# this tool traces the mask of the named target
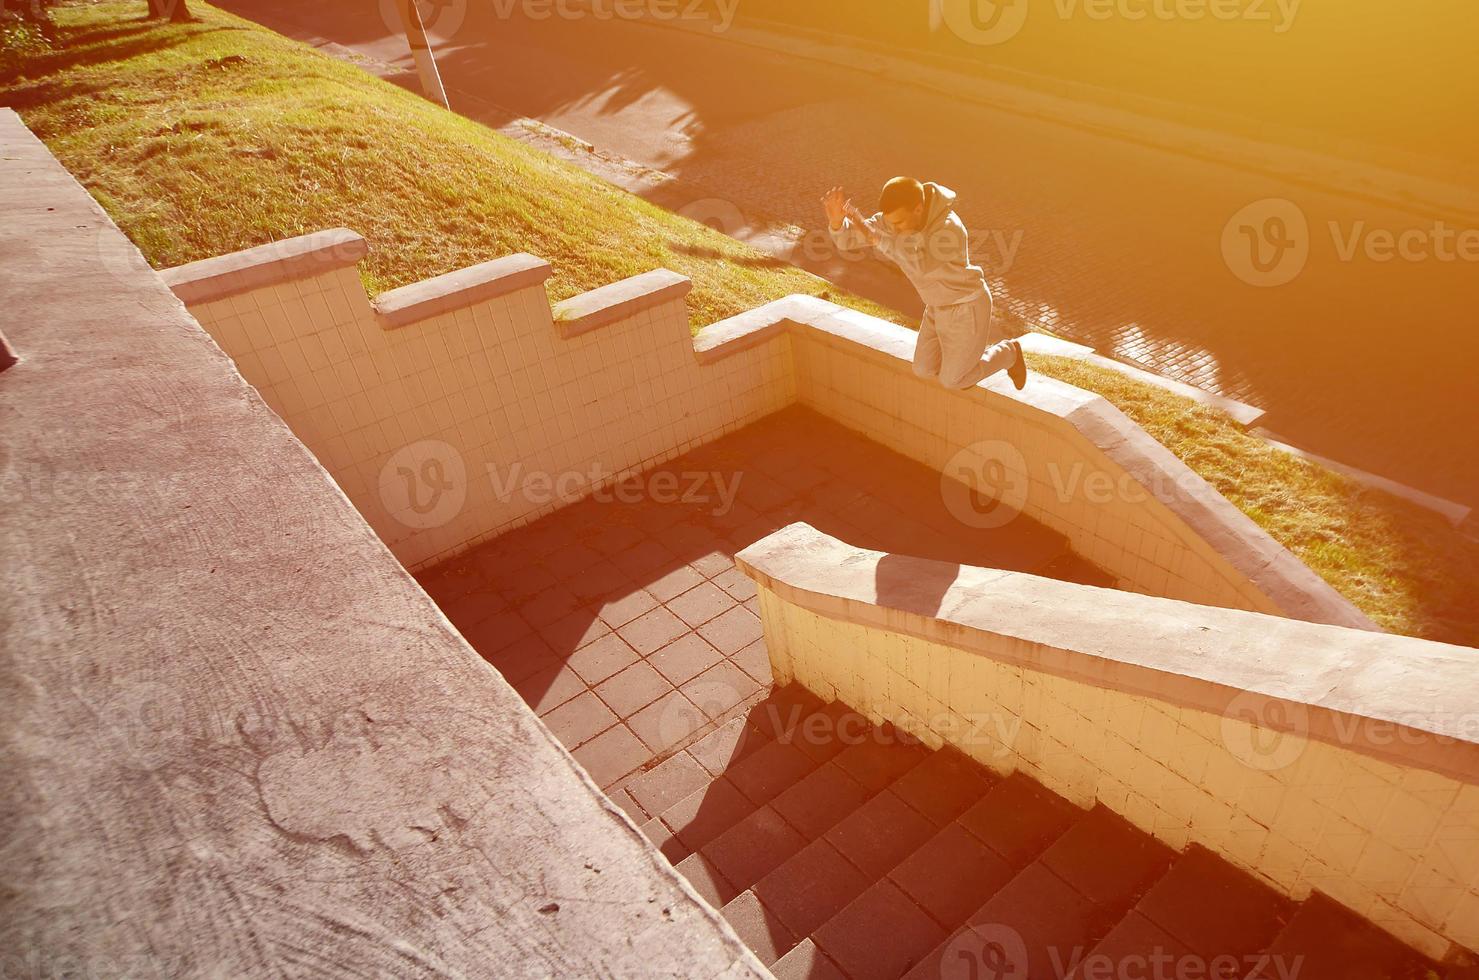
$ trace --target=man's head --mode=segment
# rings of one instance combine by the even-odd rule
[[[879,210],[895,235],[921,230],[925,224],[924,201],[924,188],[920,181],[913,178],[900,176],[890,180],[884,185],[879,202]]]

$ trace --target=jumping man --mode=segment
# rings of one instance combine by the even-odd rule
[[[832,236],[839,249],[857,249],[869,244],[899,266],[917,290],[926,307],[912,361],[916,374],[955,389],[969,388],[997,371],[1005,370],[1018,390],[1025,386],[1027,370],[1019,341],[1007,338],[992,322],[992,298],[981,267],[970,264],[968,234],[952,207],[957,195],[947,187],[898,176],[884,185],[877,214],[866,218],[855,208],[841,187],[834,187],[823,199]]]

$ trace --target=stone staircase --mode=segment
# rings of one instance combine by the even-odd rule
[[[1445,976],[1439,967],[1319,894],[1297,905],[1199,846],[1177,853],[1103,807],[1084,812],[1022,775],[1001,778],[951,747],[932,751],[890,726],[875,727],[855,713],[794,686],[782,689],[630,784],[631,793],[655,816],[642,829],[779,978],[1030,978],[1034,980],[1213,977],[1247,980],[1426,980]]]

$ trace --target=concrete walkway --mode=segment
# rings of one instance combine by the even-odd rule
[[[5,816],[0,905],[0,976],[293,976],[765,976],[757,961],[621,814],[409,578],[307,449],[261,399],[101,209],[11,110],[0,110],[0,301],[5,339],[20,359],[0,373],[5,531],[0,537],[0,800]]]
[[[842,182],[865,204],[885,177],[913,171],[959,189],[962,216],[981,236],[976,252],[1007,308],[1062,335],[1184,381],[1267,410],[1264,426],[1284,441],[1466,503],[1474,503],[1479,438],[1452,424],[1479,356],[1479,341],[1464,318],[1479,308],[1479,278],[1474,261],[1443,261],[1434,217],[1312,189],[1309,185],[956,99],[893,80],[767,51],[717,35],[594,16],[529,20],[507,5],[454,5],[437,49],[454,107],[496,125],[521,115],[543,120],[601,148],[669,173],[708,193],[680,209],[732,231],[773,221],[816,231],[821,189]],[[226,7],[302,37],[324,37],[382,61],[408,64],[402,39],[343,0],[307,7],[280,0],[230,0]],[[1242,210],[1267,199],[1288,200],[1296,236],[1302,218],[1309,256],[1292,282],[1276,287],[1251,286],[1251,235],[1270,229],[1271,206]],[[842,261],[822,244],[796,257],[800,264],[910,313],[918,307],[905,282],[865,263]],[[1365,234],[1422,231],[1426,260],[1369,258]]]

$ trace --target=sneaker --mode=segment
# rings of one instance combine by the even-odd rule
[[[1007,373],[1017,389],[1022,390],[1025,386],[1028,372],[1022,348],[1018,341],[1013,340],[1009,342],[1016,355],[1016,359],[1008,369]]]

